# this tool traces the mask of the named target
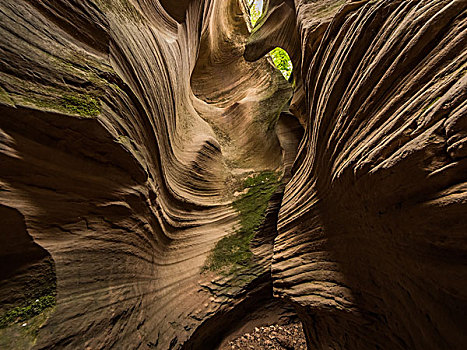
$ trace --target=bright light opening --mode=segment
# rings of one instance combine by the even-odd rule
[[[252,26],[254,27],[261,16],[263,7],[263,0],[249,0],[248,5],[248,6],[250,10],[250,18]]]
[[[286,80],[290,78],[293,68],[293,66],[290,58],[286,51],[278,47],[269,52],[270,54],[275,66],[279,69]],[[254,27],[260,18],[262,14],[263,6],[263,0],[249,0],[248,5],[250,14],[250,18],[252,27]]]

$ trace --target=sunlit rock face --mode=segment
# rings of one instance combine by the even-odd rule
[[[252,268],[231,275],[202,270],[210,253],[220,239],[235,231],[239,221],[239,213],[232,205],[234,194],[247,174],[266,170],[282,172],[284,155],[275,128],[276,120],[293,93],[290,86],[266,58],[250,64],[243,59],[244,46],[249,35],[244,4],[238,1],[78,0],[13,1],[1,0],[0,5],[0,131],[0,197],[2,224],[16,223],[14,228],[2,227],[2,236],[25,240],[23,245],[0,247],[2,262],[18,261],[29,250],[32,258],[20,262],[26,269],[49,255],[56,266],[51,278],[56,280],[56,308],[38,334],[34,348],[104,349],[193,348],[201,341],[212,347],[234,328],[236,320],[267,305],[273,310],[280,307],[271,298],[270,260],[273,245],[260,251]],[[2,301],[17,288],[11,283],[2,283]],[[16,271],[2,270],[2,278],[13,280]],[[206,334],[203,327],[209,330],[210,321],[217,331]],[[12,212],[17,220],[2,220]],[[280,201],[276,203],[276,218]]]
[[[295,304],[305,325],[310,348],[317,349],[464,349],[467,344],[465,329],[466,302],[467,162],[465,149],[467,139],[466,94],[467,3],[463,1],[365,1],[343,2],[294,1],[297,32],[301,42],[295,49],[301,53],[300,69],[306,102],[305,136],[293,169],[293,176],[286,188],[279,216],[279,235],[274,242],[273,277],[275,294]],[[285,35],[280,30],[262,41],[282,46]],[[259,34],[253,33],[247,52],[260,51],[256,45]],[[291,3],[272,1],[274,11]],[[330,16],[331,3],[339,5]],[[324,14],[323,18],[317,10],[322,3]],[[266,21],[261,25],[274,27]]]
[[[0,0],[0,284],[1,312],[36,295],[53,296],[55,303],[22,348],[49,349],[214,349],[243,327],[291,314],[284,302],[293,305],[303,322],[310,349],[466,349],[465,325],[467,310],[467,220],[466,19],[467,3],[463,0],[402,1],[282,0],[263,1],[265,12],[254,29],[249,26],[246,2],[238,0]],[[288,51],[294,65],[293,84],[288,83],[263,55],[278,45]],[[232,242],[247,226],[257,233],[235,246]],[[6,339],[0,328],[0,347],[18,348],[17,338]],[[216,260],[224,250],[238,263]]]

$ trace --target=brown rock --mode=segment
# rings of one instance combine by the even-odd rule
[[[56,306],[39,315],[44,319],[26,320],[0,330],[0,348],[71,349],[142,349],[305,348],[305,338],[300,324],[289,324],[293,305],[303,322],[309,349],[466,349],[467,280],[466,241],[467,224],[466,19],[466,0],[403,1],[265,0],[265,12],[255,28],[250,28],[245,0],[15,0],[0,0],[0,279],[1,321],[14,307],[22,308],[42,295],[56,298]],[[251,193],[243,180],[266,170],[282,174],[251,237],[229,246],[223,238],[240,231],[248,217],[231,203]],[[264,55],[277,45],[289,51],[294,67],[291,86]],[[225,249],[247,256],[236,265],[205,271],[214,248],[222,243]],[[245,210],[253,214],[261,203],[253,202]],[[29,335],[17,343],[24,333],[15,329],[23,324]]]

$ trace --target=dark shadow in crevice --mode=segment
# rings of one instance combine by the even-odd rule
[[[12,308],[19,306],[23,306],[40,297],[56,294],[56,281],[55,268],[53,260],[49,253],[43,248],[33,241],[32,237],[28,234],[24,218],[18,210],[0,204],[0,314]]]
[[[232,339],[261,325],[266,325],[276,323],[280,323],[285,324],[293,322],[297,319],[294,309],[289,305],[285,304],[280,300],[273,298],[272,291],[272,283],[269,272],[253,282],[255,285],[247,289],[251,290],[244,297],[242,302],[230,309],[226,308],[226,312],[218,312],[211,318],[200,325],[190,338],[181,347],[182,350],[213,349],[222,349]]]

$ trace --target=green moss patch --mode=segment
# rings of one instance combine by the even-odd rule
[[[131,143],[131,139],[127,136],[122,135],[118,135],[117,139],[117,143],[118,142],[125,145],[130,145]]]
[[[16,307],[8,311],[0,316],[0,328],[4,328],[12,324],[25,321],[44,312],[45,310],[54,306],[55,304],[55,296],[51,295],[47,295],[31,301],[27,305]]]
[[[250,250],[250,243],[256,232],[264,221],[265,213],[270,199],[276,190],[278,185],[279,179],[275,173],[270,171],[265,171],[248,178],[243,183],[243,189],[249,189],[240,198],[233,202],[233,207],[240,213],[240,224],[238,229],[232,234],[225,237],[218,242],[209,256],[203,269],[213,271],[217,271],[225,274],[234,273],[240,269],[250,266],[252,254]]]
[[[63,108],[70,112],[74,114],[78,114],[82,116],[95,116],[100,113],[101,107],[99,100],[98,100],[93,97],[89,95],[66,95],[62,97],[61,104]]]
[[[14,101],[10,98],[9,94],[0,86],[0,104],[14,105]]]
[[[69,114],[78,115],[86,117],[93,117],[98,115],[101,111],[101,104],[99,100],[92,96],[83,94],[72,95],[56,96],[48,99],[38,95],[32,95],[28,96],[24,95],[15,95],[15,103],[21,105],[29,105],[45,109],[58,111],[62,113]],[[50,94],[60,95],[61,91],[55,91]]]
[[[437,97],[433,99],[429,104],[424,107],[423,112],[424,112],[431,108],[441,97]]]
[[[319,8],[318,9],[316,13],[318,14],[320,18],[325,18],[325,17],[330,15],[340,7],[345,4],[346,0],[340,0],[331,5],[327,4],[323,5]]]
[[[31,263],[27,268],[16,271],[11,283],[6,282],[4,291],[10,291],[10,293],[3,295],[3,300],[0,310],[0,349],[31,349],[35,343],[39,331],[49,317],[55,311],[56,297],[56,279],[54,262],[50,256],[46,256],[38,261],[31,261]]]
[[[53,307],[45,309],[40,315],[35,316],[23,323],[16,323],[4,328],[0,328],[0,349],[16,349],[27,350],[33,348],[37,338],[40,329],[45,323],[49,317],[54,311]]]

